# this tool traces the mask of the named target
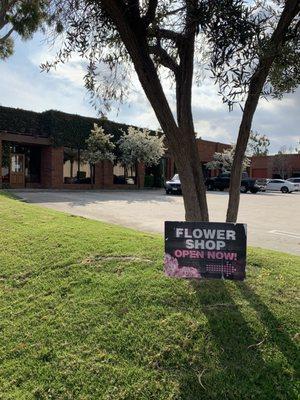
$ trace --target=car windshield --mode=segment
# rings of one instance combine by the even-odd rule
[[[171,180],[174,181],[178,181],[179,179],[179,175],[177,174],[175,174]]]

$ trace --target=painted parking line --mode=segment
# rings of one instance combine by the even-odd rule
[[[295,238],[300,239],[300,233],[298,234],[299,233],[294,233],[282,231],[276,230],[272,230],[270,231],[269,232],[269,233],[278,235],[287,236]]]

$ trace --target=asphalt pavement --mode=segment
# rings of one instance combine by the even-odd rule
[[[163,233],[165,220],[176,221],[184,221],[184,211],[182,195],[166,195],[163,190],[73,191],[49,190],[19,190],[14,193],[28,202],[37,204],[41,206],[96,220],[104,221],[148,232]],[[248,244],[254,246],[261,247],[295,254],[300,256],[300,191],[289,194],[275,193],[241,194],[239,218],[238,222],[246,223],[248,227]],[[225,220],[226,210],[228,199],[228,192],[208,192],[208,202],[211,221],[221,222]]]

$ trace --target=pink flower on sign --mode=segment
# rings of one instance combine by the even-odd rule
[[[176,276],[176,273],[178,269],[178,263],[177,259],[166,253],[164,259],[164,271],[166,275],[171,276]]]
[[[192,267],[188,267],[184,266],[180,267],[178,264],[178,260],[170,255],[170,254],[165,253],[164,264],[164,271],[167,276],[175,277],[188,278],[201,278],[201,275],[197,268]]]
[[[200,273],[196,268],[192,267],[188,267],[182,266],[184,267],[180,267],[176,275],[176,276],[184,278],[201,278],[201,274]]]

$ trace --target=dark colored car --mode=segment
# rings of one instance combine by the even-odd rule
[[[223,191],[224,189],[228,189],[230,185],[230,173],[228,172],[224,172],[222,173],[216,177],[208,178],[205,183],[208,190],[218,190]],[[242,177],[240,189],[241,193],[246,193],[249,191],[252,193],[256,193],[260,191],[260,187],[256,184],[256,180],[254,179],[249,178],[248,174],[245,171],[242,175]]]
[[[171,180],[168,181],[167,180],[165,184],[166,194],[180,194],[182,193],[180,180],[179,179],[179,175],[177,174],[175,174]]]

